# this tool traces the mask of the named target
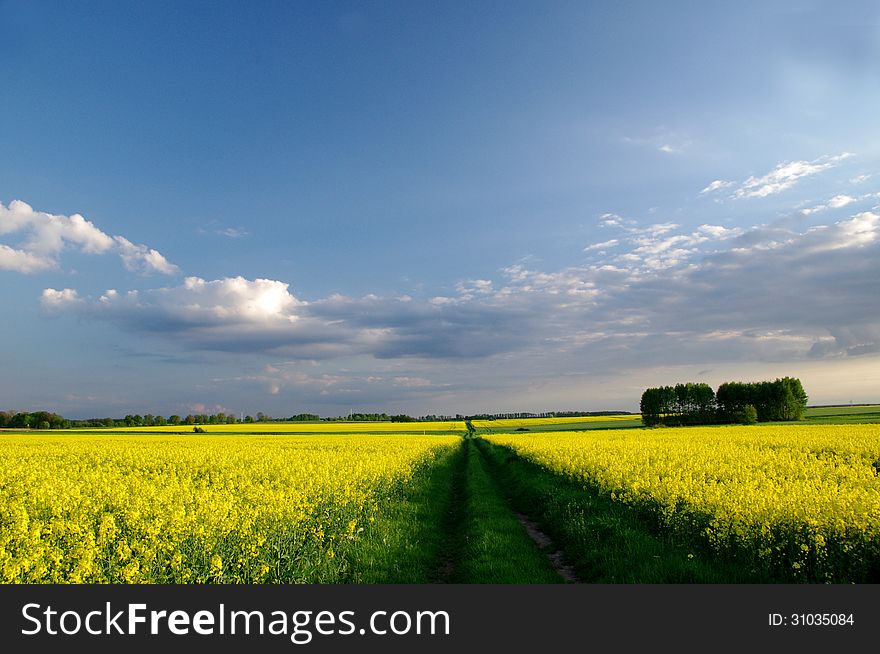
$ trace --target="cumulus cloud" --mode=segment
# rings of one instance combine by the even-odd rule
[[[20,272],[28,274],[48,270],[53,268],[58,264],[55,260],[49,257],[41,256],[22,250],[15,249],[0,243],[0,270],[8,270]]]
[[[625,242],[628,249],[605,262],[548,272],[528,269],[521,264],[504,269],[499,280],[463,283],[456,294],[436,303],[433,299],[331,296],[308,304],[296,298],[281,281],[234,278],[210,281],[189,277],[182,286],[143,292],[108,292],[96,299],[80,297],[75,291],[46,289],[42,301],[48,309],[115,321],[127,329],[181,340],[190,346],[217,350],[279,352],[309,360],[365,354],[380,359],[420,358],[455,360],[540,350],[548,356],[580,356],[590,365],[636,365],[637,361],[702,360],[855,354],[873,352],[877,328],[875,279],[880,278],[880,215],[863,211],[844,220],[799,232],[772,226],[739,229],[707,224],[686,232],[664,223],[649,226]],[[420,375],[406,374],[396,384],[417,387]]]
[[[406,357],[439,358],[481,357],[515,348],[531,339],[528,326],[541,320],[526,308],[495,301],[491,285],[484,279],[466,286],[447,304],[404,297],[386,298],[370,295],[359,298],[335,295],[308,304],[292,295],[287,283],[266,279],[248,280],[241,277],[210,280],[190,276],[182,285],[143,291],[120,292],[112,288],[99,297],[81,297],[74,289],[45,289],[41,305],[51,314],[71,313],[85,318],[112,321],[128,331],[165,337],[197,349],[250,352],[280,352],[303,359],[319,359],[368,354],[380,359]]]
[[[82,302],[76,290],[68,288],[60,290],[48,288],[43,291],[41,299],[44,308],[55,311],[69,308],[79,304]]]
[[[835,156],[826,155],[811,161],[794,161],[780,163],[770,172],[760,177],[751,176],[734,192],[733,197],[738,198],[760,198],[779,193],[792,187],[801,179],[812,176],[836,166],[842,161],[852,156],[852,153],[843,153]]]
[[[248,326],[269,329],[282,329],[299,321],[298,308],[305,305],[288,292],[288,285],[278,281],[263,279],[249,280],[239,277],[209,281],[196,277],[187,277],[180,286],[142,291],[133,290],[123,293],[111,288],[98,298],[83,299],[73,290],[45,289],[42,300],[45,309],[58,310],[73,306],[88,316],[116,321],[129,328],[176,334],[188,332],[202,333],[207,340],[222,340],[225,333],[237,331],[246,338]]]
[[[857,199],[848,195],[842,194],[835,196],[829,200],[828,205],[830,208],[835,209],[844,207],[857,201]]]
[[[116,236],[113,240],[118,246],[119,253],[126,268],[131,271],[144,272],[156,272],[168,275],[179,273],[179,268],[170,262],[156,250],[140,244],[135,245],[122,236]]]
[[[114,252],[121,257],[126,268],[147,273],[156,272],[169,275],[179,272],[178,267],[170,263],[159,252],[144,245],[134,244],[122,236],[109,236],[79,214],[69,216],[52,214],[35,210],[25,202],[14,200],[6,207],[0,202],[0,236],[17,235],[22,239],[16,247],[0,243],[0,268],[28,274],[58,268],[61,252],[66,248],[72,248],[84,253],[97,255]]]

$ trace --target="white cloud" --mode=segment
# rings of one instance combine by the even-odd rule
[[[702,194],[704,194],[732,186],[735,182],[720,180],[714,180],[708,185],[699,192]]]
[[[848,195],[842,194],[833,197],[829,200],[828,205],[831,209],[841,208],[850,204],[857,201],[857,199]]]
[[[639,230],[641,233],[649,235],[652,237],[656,237],[670,232],[680,227],[680,224],[668,222],[666,223],[655,223]]]
[[[738,198],[759,198],[782,192],[794,186],[799,180],[819,173],[834,167],[844,160],[852,156],[851,152],[833,156],[827,155],[811,161],[795,161],[781,163],[768,173],[760,177],[751,176],[735,191],[733,197]]]
[[[699,226],[697,231],[718,240],[723,240],[737,236],[741,234],[743,230],[739,228],[726,228],[722,226],[704,224]]]
[[[619,241],[618,239],[611,239],[606,241],[589,245],[582,250],[586,252],[593,251],[602,251],[615,246],[618,245]]]
[[[476,296],[490,294],[493,290],[493,284],[492,280],[478,279],[456,283],[456,290],[459,295],[459,299],[471,299]],[[442,304],[444,300],[449,300],[452,298],[433,298],[437,300],[436,304]],[[408,301],[412,301],[412,297],[404,296],[400,300]]]
[[[633,221],[631,221],[615,213],[603,213],[598,219],[601,226],[608,227],[620,227]]]
[[[850,249],[864,247],[877,241],[880,230],[880,215],[872,212],[862,212],[846,220],[837,222],[833,228],[827,228],[828,235],[813,249]]]
[[[0,243],[0,270],[9,270],[28,274],[48,270],[56,267],[57,263],[54,259],[47,257],[41,256],[28,252],[11,248]]]
[[[327,320],[308,316],[307,304],[290,293],[288,284],[277,280],[262,279],[250,280],[240,277],[206,280],[196,277],[187,277],[181,285],[142,291],[133,290],[122,293],[112,288],[99,297],[82,298],[69,289],[59,291],[50,288],[43,291],[43,308],[56,313],[68,311],[85,318],[112,321],[129,331],[163,336],[197,349],[232,351],[270,351],[288,348],[294,355],[307,354],[310,359],[336,356],[366,348],[375,335],[368,330],[354,330]]]
[[[124,265],[129,271],[156,272],[168,275],[179,273],[179,267],[168,262],[166,258],[157,251],[144,245],[135,245],[122,236],[117,236],[113,239],[118,245],[119,251]]]
[[[68,288],[59,291],[51,288],[46,288],[42,293],[41,301],[44,307],[51,311],[60,311],[69,308],[82,302],[76,290]]]
[[[442,388],[444,380],[435,367],[494,357],[492,361],[542,361],[548,369],[592,371],[694,362],[789,361],[808,357],[855,356],[880,350],[880,323],[872,300],[880,273],[880,212],[846,209],[876,194],[855,196],[840,192],[803,214],[829,209],[848,210],[848,217],[826,225],[804,225],[804,219],[787,216],[774,223],[745,227],[690,222],[684,211],[670,214],[678,220],[643,225],[613,212],[600,215],[597,223],[613,232],[585,247],[590,264],[546,271],[530,269],[523,260],[502,270],[496,278],[464,279],[443,295],[424,297],[367,295],[359,298],[335,295],[309,302],[301,301],[284,281],[233,277],[210,280],[189,276],[181,284],[144,291],[107,291],[98,298],[83,296],[72,289],[45,289],[41,302],[48,312],[114,322],[127,331],[173,341],[188,349],[281,355],[297,362],[297,367],[275,366],[252,378],[271,393],[309,387],[323,392],[359,392],[369,385],[404,394]],[[42,252],[0,245],[0,267],[37,270],[57,264],[57,252],[70,243],[83,250],[118,252],[128,268],[169,273],[177,270],[160,253],[120,237],[106,237],[86,220],[60,219],[32,238]],[[731,182],[714,179],[703,192],[733,187],[738,197],[765,197],[836,165],[849,154],[781,164],[761,178],[752,177],[737,187]],[[305,363],[341,359],[388,361],[381,375],[316,376],[299,370]],[[5,234],[28,229],[31,209],[22,203],[9,206],[0,225]]]
[[[126,268],[146,272],[157,272],[170,275],[179,272],[178,267],[170,263],[159,252],[144,245],[136,245],[121,236],[111,237],[79,214],[66,216],[37,211],[25,202],[14,199],[7,208],[0,202],[0,236],[20,234],[23,240],[16,248],[0,243],[0,268],[25,273],[34,273],[56,268],[59,264],[59,258],[64,248],[71,247],[87,254],[103,254],[114,251],[120,255]]]
[[[873,176],[872,174],[861,174],[850,179],[849,182],[854,185],[862,184]]]
[[[74,304],[82,304],[92,316],[110,318],[127,322],[126,313],[130,313],[131,321],[138,322],[148,318],[155,325],[161,324],[170,331],[193,328],[208,328],[250,325],[264,325],[272,323],[290,324],[297,320],[296,309],[304,304],[289,293],[287,284],[279,281],[260,279],[252,281],[239,277],[208,281],[195,277],[187,277],[181,286],[143,291],[133,290],[123,294],[111,288],[95,300],[83,301],[74,290],[68,289],[61,291],[46,289],[43,293],[43,304],[48,308],[61,308]]]
[[[880,350],[880,320],[870,299],[880,275],[880,214],[863,211],[839,222],[798,232],[781,226],[760,226],[744,229],[705,224],[687,231],[668,222],[647,226],[619,240],[616,253],[607,261],[553,271],[529,270],[521,263],[506,268],[499,279],[462,282],[455,293],[441,300],[368,295],[358,299],[337,295],[307,303],[298,299],[285,283],[276,280],[227,278],[209,281],[192,276],[178,286],[144,291],[108,291],[99,298],[84,298],[72,289],[45,289],[42,302],[47,311],[115,322],[128,331],[175,341],[189,348],[231,352],[279,353],[299,362],[357,357],[410,362],[406,371],[395,370],[382,376],[317,376],[301,372],[302,366],[272,366],[252,379],[272,393],[295,387],[336,393],[360,392],[369,385],[386,392],[442,388],[446,379],[435,376],[437,366],[495,356],[494,361],[523,360],[534,355],[549,368],[595,371],[718,361],[787,361],[817,357],[855,356]]]
[[[869,193],[855,197],[845,194],[840,194],[835,196],[823,203],[801,209],[800,212],[802,215],[807,216],[821,212],[830,209],[837,209],[845,207],[855,203],[877,198],[879,194]]]

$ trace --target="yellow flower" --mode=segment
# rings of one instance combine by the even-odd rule
[[[334,565],[313,571],[314,553],[328,554],[331,541],[337,550],[352,539],[363,522],[375,520],[391,490],[411,478],[415,470],[454,450],[461,436],[441,434],[466,428],[449,422],[423,426],[435,435],[380,434],[390,423],[377,425],[369,438],[344,433],[320,435],[232,435],[235,430],[224,428],[225,434],[197,439],[172,433],[136,434],[72,432],[34,435],[0,434],[0,583],[82,582],[87,583],[201,583],[212,580],[284,582],[317,579]]]

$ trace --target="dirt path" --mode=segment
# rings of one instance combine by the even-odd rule
[[[518,510],[511,497],[505,494],[505,499],[507,504],[515,514],[517,519],[522,527],[541,552],[546,556],[549,562],[558,575],[567,583],[583,583],[575,571],[574,567],[568,562],[568,558],[563,550],[557,546],[554,542],[539,526],[537,522],[528,515]],[[485,468],[500,489],[504,487],[496,465],[493,465],[488,457],[482,456]]]
[[[535,521],[525,514],[516,511],[517,518],[529,536],[547,556],[551,564],[558,574],[568,583],[582,583],[575,571],[573,567],[566,562],[566,556],[562,549],[557,548],[551,538],[541,530]]]
[[[449,506],[445,516],[443,530],[447,537],[439,559],[439,563],[432,577],[431,583],[440,584],[452,583],[456,571],[462,543],[462,526],[464,519],[464,492],[466,459],[464,451],[458,454],[459,460],[455,463],[456,468],[451,482]]]
[[[565,583],[581,583],[565,555],[529,516],[516,510],[503,488],[497,468],[490,463],[476,444],[471,432],[463,441],[450,484],[447,508],[441,529],[445,537],[431,581],[438,584],[457,583],[551,583],[554,571]],[[545,558],[547,563],[537,563]]]

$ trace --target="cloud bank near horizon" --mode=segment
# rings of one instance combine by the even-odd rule
[[[251,353],[305,360],[325,360],[364,354],[379,359],[483,359],[500,354],[530,351],[565,352],[588,364],[633,367],[666,361],[769,360],[861,355],[880,351],[880,321],[876,309],[876,280],[880,278],[880,212],[861,211],[836,221],[799,230],[783,223],[736,228],[705,224],[689,231],[669,222],[625,228],[614,246],[605,241],[591,264],[544,272],[516,264],[501,271],[498,279],[461,281],[453,294],[425,298],[334,295],[309,302],[293,294],[288,283],[276,280],[235,277],[209,280],[189,276],[180,285],[124,293],[112,289],[97,297],[81,297],[75,289],[45,289],[41,301],[47,312],[113,322],[128,332],[163,338],[192,349]]]
[[[263,357],[261,368],[219,380],[215,383],[257,385],[273,396],[288,390],[309,397],[350,397],[380,403],[383,396],[433,398],[465,392],[488,392],[487,380],[460,381],[462,371],[475,364],[503,372],[496,386],[520,391],[570,376],[641,372],[663,366],[736,366],[743,362],[781,364],[844,360],[880,354],[880,320],[876,282],[880,277],[880,194],[862,188],[859,194],[839,189],[825,198],[797,202],[770,221],[751,225],[688,221],[686,216],[648,222],[608,211],[597,217],[593,241],[582,246],[582,264],[553,269],[518,262],[487,278],[461,279],[444,295],[333,295],[311,299],[284,280],[233,276],[205,279],[190,274],[177,284],[130,290],[111,288],[98,295],[83,294],[75,288],[44,288],[40,301],[46,315],[110,323],[127,333],[168,344],[173,350]],[[105,233],[80,215],[54,217],[16,200],[0,212],[0,234],[25,234],[17,250],[4,245],[8,269],[29,274],[55,269],[66,247],[90,254],[116,253],[128,269],[172,275],[180,271],[154,249]],[[850,154],[778,164],[769,174],[737,183],[714,180],[696,196],[708,203],[717,191],[734,188],[731,200],[748,196],[757,201],[836,166]],[[849,184],[864,184],[871,176],[863,174]]]

